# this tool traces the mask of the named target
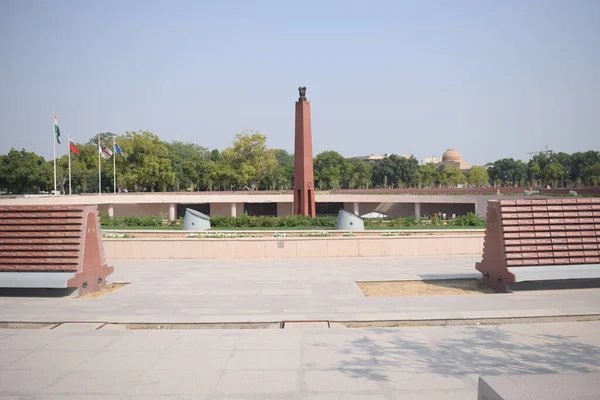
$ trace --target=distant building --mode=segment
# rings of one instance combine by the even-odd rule
[[[427,164],[431,163],[433,164],[437,164],[441,163],[442,159],[441,157],[426,157],[422,159],[422,164]]]
[[[448,165],[457,167],[462,170],[470,170],[470,164],[464,161],[461,156],[456,150],[452,149],[447,149],[444,153],[440,162],[435,167]]]
[[[453,149],[448,149],[443,153],[442,157],[426,157],[422,159],[422,163],[425,164],[432,163],[437,168],[445,165],[456,166],[462,170],[466,170],[470,169],[470,164],[464,161],[459,153]],[[392,154],[385,154],[381,155],[371,154],[370,155],[353,157],[355,159],[371,162],[381,160]],[[412,157],[411,155],[397,154],[397,156],[408,159]]]
[[[352,157],[354,158],[353,159],[363,160],[364,161],[371,162],[381,160],[389,156],[391,154],[386,154],[382,155],[370,154],[372,155]],[[396,156],[408,159],[412,156],[409,155],[399,154]]]

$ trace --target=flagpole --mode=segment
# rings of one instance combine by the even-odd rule
[[[68,159],[69,179],[69,195],[72,195],[71,176],[71,152],[70,147],[71,139],[72,138],[68,137],[67,149],[68,153]]]
[[[53,134],[53,148],[54,168],[54,194],[56,197],[57,193],[57,175],[56,154],[56,140],[55,119],[55,110],[53,110],[53,116],[52,120],[53,124],[53,130],[52,128]]]
[[[100,196],[102,192],[101,189],[101,151],[100,139],[100,135],[98,135],[98,156],[99,170],[98,168],[99,176],[99,194]]]
[[[113,169],[114,175],[113,179],[114,185],[114,193],[116,193],[116,150],[115,152],[116,142],[114,134],[113,137]]]

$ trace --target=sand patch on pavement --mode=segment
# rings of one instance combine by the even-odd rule
[[[478,279],[451,279],[447,280],[400,281],[391,281],[355,282],[366,297],[389,297],[412,296],[429,296],[452,295],[471,295],[495,293],[494,290],[485,286]]]
[[[129,284],[130,283],[108,283],[104,288],[98,291],[85,295],[77,297],[79,299],[94,299],[119,289]]]

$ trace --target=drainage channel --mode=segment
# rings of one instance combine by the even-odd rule
[[[600,314],[583,315],[503,318],[455,319],[411,320],[352,321],[306,320],[289,320],[277,322],[243,322],[221,323],[122,323],[75,321],[33,323],[35,322],[0,322],[0,329],[38,329],[61,330],[197,330],[223,329],[238,330],[287,329],[319,329],[342,328],[391,328],[414,327],[455,326],[502,325],[565,322],[587,322],[600,321]]]

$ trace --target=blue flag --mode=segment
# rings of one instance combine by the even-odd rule
[[[115,141],[114,148],[115,153],[120,154],[123,158],[127,158],[125,154],[123,153],[121,149]]]

